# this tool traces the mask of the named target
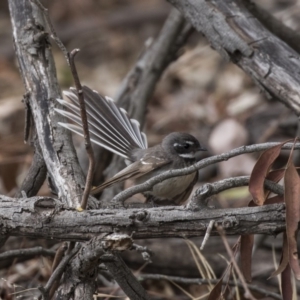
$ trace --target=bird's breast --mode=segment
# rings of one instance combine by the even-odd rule
[[[156,184],[153,188],[152,193],[155,197],[163,198],[167,198],[171,199],[176,196],[184,192],[190,185],[194,179],[196,175],[196,173],[192,173],[192,174],[176,177],[171,178],[165,180],[160,183]]]

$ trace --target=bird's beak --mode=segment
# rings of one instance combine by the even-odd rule
[[[197,152],[202,151],[208,151],[205,147],[201,146],[197,149]]]
[[[200,160],[201,159],[205,156],[207,156],[201,152],[206,151],[208,150],[204,147],[202,146],[200,146],[195,152],[195,157],[196,161]]]

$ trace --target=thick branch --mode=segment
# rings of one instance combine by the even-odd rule
[[[26,90],[29,94],[29,100],[39,142],[51,181],[62,201],[72,207],[77,207],[79,204],[84,184],[84,178],[78,163],[72,142],[70,133],[57,125],[57,121],[63,121],[62,117],[54,112],[53,108],[57,105],[56,98],[61,98],[60,90],[57,81],[55,67],[48,38],[48,33],[44,32],[45,24],[43,15],[36,5],[29,1],[9,0],[9,5],[13,30],[13,35],[16,53]]]
[[[252,1],[250,0],[243,0],[243,2],[246,7],[264,26],[274,34],[284,41],[296,51],[300,54],[300,46],[299,42],[300,40],[300,36],[299,32],[287,26],[281,21],[274,16],[268,11],[264,9]]]
[[[164,207],[145,209],[120,209],[90,210],[82,212],[61,209],[58,201],[54,199],[43,197],[28,198],[20,203],[14,199],[3,196],[0,199],[0,224],[2,233],[18,236],[27,236],[33,238],[39,238],[76,241],[87,240],[102,233],[112,233],[116,227],[122,232],[137,238],[172,237],[182,237],[203,236],[210,221],[214,220],[216,225],[221,225],[226,231],[226,235],[257,234],[276,234],[285,230],[285,204],[268,205],[260,207],[249,207],[229,209],[204,209],[196,211],[189,210],[182,207]],[[211,234],[217,234],[214,229]]]
[[[189,20],[197,30],[204,34],[211,44],[213,48],[223,56],[230,59],[244,70],[260,87],[265,92],[268,97],[274,97],[294,111],[296,115],[300,116],[300,88],[299,84],[300,78],[299,70],[300,66],[300,62],[298,58],[299,54],[280,39],[265,28],[243,5],[240,0],[230,0],[226,1],[214,0],[209,1],[187,0],[170,0],[168,1],[178,8],[188,21]]]
[[[97,236],[86,243],[81,247],[68,266],[65,272],[65,279],[63,283],[60,287],[57,293],[57,298],[62,299],[91,299],[96,290],[96,280],[99,263],[103,261],[106,266],[127,296],[134,300],[146,299],[150,299],[141,285],[116,252],[113,256],[112,252],[129,249],[133,247],[131,237],[123,234],[114,234],[110,235],[103,235]]]

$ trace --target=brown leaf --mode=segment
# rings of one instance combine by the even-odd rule
[[[284,201],[284,196],[276,195],[276,196],[266,199],[264,205],[274,204],[283,203]]]
[[[273,170],[268,173],[266,179],[268,179],[277,183],[283,178],[285,171],[285,169],[275,169],[277,170]]]
[[[253,169],[250,177],[249,186],[249,191],[251,194],[255,203],[258,205],[263,205],[265,198],[264,185],[264,181],[273,163],[280,153],[282,145],[286,143],[284,142],[263,152],[256,163]]]
[[[276,276],[283,272],[286,268],[288,264],[289,257],[288,253],[288,249],[287,236],[285,232],[283,235],[283,244],[281,256],[280,264],[278,268],[273,272],[269,278],[275,277]]]
[[[284,179],[285,189],[286,216],[286,229],[288,246],[289,256],[289,262],[290,266],[294,273],[296,278],[300,281],[300,269],[298,260],[297,239],[298,225],[300,218],[300,183],[298,174],[296,169],[290,159],[290,161],[286,170]]]
[[[293,298],[293,291],[291,281],[291,269],[288,263],[286,266],[286,267],[281,274],[281,287],[283,300],[292,300]]]
[[[240,252],[241,258],[240,256],[241,262],[241,270],[247,282],[251,282],[252,280],[251,272],[252,260],[252,251],[253,247],[254,235],[245,235],[241,236],[241,243]]]
[[[209,295],[207,299],[208,300],[217,300],[221,299],[222,288],[224,275],[225,275],[225,271],[222,276],[215,286],[214,286]]]

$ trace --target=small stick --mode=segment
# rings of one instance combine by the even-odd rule
[[[76,54],[81,50],[77,49],[73,49],[68,55],[69,63],[70,67],[74,80],[75,86],[77,91],[81,114],[82,123],[85,143],[85,146],[89,161],[89,166],[87,174],[86,182],[80,206],[76,208],[79,211],[85,210],[87,206],[88,199],[92,185],[93,175],[94,173],[95,163],[93,151],[90,140],[90,136],[88,127],[88,123],[85,105],[83,92],[82,88],[74,61]]]
[[[204,237],[200,248],[201,252],[204,248],[204,247],[206,244],[210,236],[212,230],[214,226],[215,221],[213,220],[210,221],[208,226]]]

